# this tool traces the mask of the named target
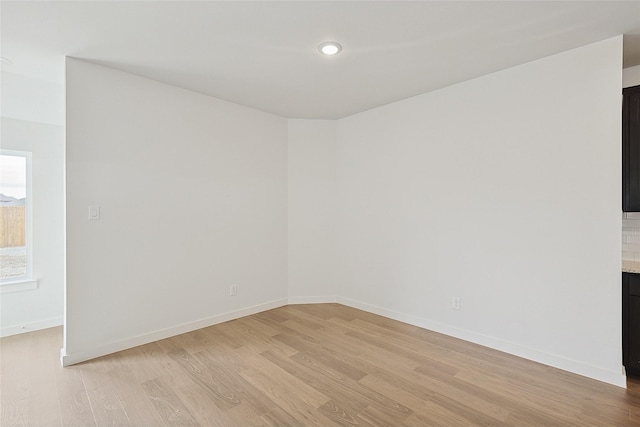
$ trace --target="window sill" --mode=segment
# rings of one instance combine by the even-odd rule
[[[9,280],[0,282],[0,294],[30,290],[37,289],[37,280],[29,279],[18,279],[14,280]]]

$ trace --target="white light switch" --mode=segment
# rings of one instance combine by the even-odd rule
[[[100,206],[98,205],[92,205],[90,206],[89,207],[89,220],[99,220],[100,218]]]

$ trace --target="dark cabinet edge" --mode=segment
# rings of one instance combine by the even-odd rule
[[[623,88],[622,119],[622,212],[640,212],[640,194],[632,194],[630,189],[631,185],[632,156],[630,155],[631,149],[630,121],[629,116],[630,112],[629,97],[633,94],[640,93],[640,85]],[[637,169],[640,165],[636,165]]]

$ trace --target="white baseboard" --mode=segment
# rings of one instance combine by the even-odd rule
[[[161,330],[111,343],[97,348],[68,354],[63,350],[61,354],[62,365],[67,366],[116,352],[231,320],[290,304],[301,304],[338,303],[457,338],[560,369],[590,378],[621,387],[626,387],[626,378],[621,367],[620,372],[613,372],[551,354],[546,353],[517,344],[437,322],[424,318],[406,314],[355,300],[338,296],[315,296],[313,297],[291,297],[262,304]],[[44,323],[40,322],[30,325],[28,330],[42,329],[63,324],[61,319],[50,319],[56,322]],[[2,328],[3,337],[6,331],[13,328]],[[14,327],[19,329],[16,333],[25,332],[21,327]]]
[[[610,371],[558,356],[542,352],[513,343],[433,321],[428,319],[402,313],[354,300],[337,296],[336,302],[348,306],[423,328],[467,341],[550,366],[620,387],[626,388],[626,377],[623,373],[622,366],[619,372]]]
[[[0,337],[6,337],[23,333],[31,332],[35,331],[63,325],[63,317],[56,317],[54,318],[46,319],[19,325],[13,326],[4,327],[0,328]]]
[[[192,322],[185,323],[180,325],[128,338],[84,351],[79,351],[67,354],[64,348],[61,352],[61,360],[62,366],[68,366],[85,361],[149,343],[196,330],[275,308],[287,305],[287,298],[278,300],[218,315]]]
[[[337,296],[314,296],[312,297],[288,297],[288,304],[294,305],[299,304],[312,304],[333,303],[337,303]]]

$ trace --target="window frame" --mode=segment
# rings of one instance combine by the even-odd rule
[[[19,157],[25,158],[26,169],[25,172],[26,193],[25,200],[25,223],[26,269],[25,275],[16,277],[6,278],[0,278],[0,293],[5,293],[29,290],[37,288],[37,282],[33,277],[33,202],[32,179],[32,152],[19,150],[6,149],[2,148],[0,151],[0,155]]]

